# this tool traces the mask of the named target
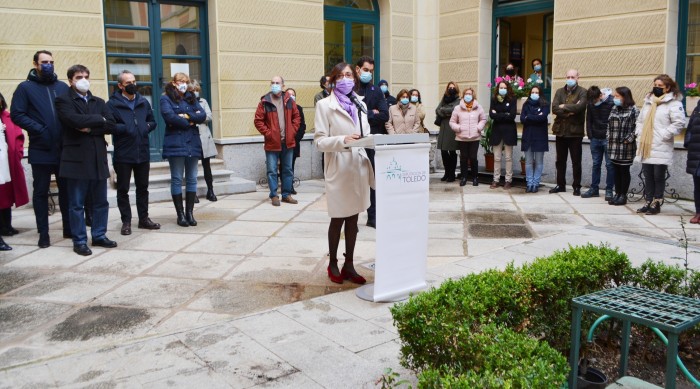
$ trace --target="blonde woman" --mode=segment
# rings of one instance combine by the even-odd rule
[[[459,146],[460,154],[461,177],[460,186],[465,186],[467,181],[467,163],[468,159],[471,166],[473,186],[478,186],[478,162],[477,155],[482,133],[487,121],[484,110],[476,100],[475,95],[475,91],[471,88],[466,88],[463,93],[459,105],[454,108],[449,124],[455,134],[455,138]]]

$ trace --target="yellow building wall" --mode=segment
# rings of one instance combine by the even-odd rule
[[[261,96],[269,92],[271,78],[276,75],[282,76],[287,87],[295,88],[297,94],[297,102],[304,107],[307,128],[314,128],[313,96],[319,91],[318,80],[323,73],[323,0],[289,0],[285,1],[269,0],[243,1],[215,0],[208,3],[212,94],[214,102],[215,138],[225,138],[254,135],[259,135],[253,124],[254,113]]]
[[[415,85],[415,40],[416,23],[414,6],[416,5],[414,0],[385,0],[379,2],[380,10],[380,26],[381,78],[389,81],[390,93],[394,96],[402,89],[412,89]],[[377,77],[375,84],[380,81]]]
[[[601,0],[592,0],[584,2],[579,0],[556,0],[554,9],[553,64],[554,90],[563,86],[566,71],[571,68],[578,69],[581,77],[580,84],[585,87],[595,85],[614,88],[620,86],[626,86],[631,89],[637,105],[641,105],[644,95],[651,90],[653,78],[658,74],[667,73],[675,79],[675,52],[668,53],[669,46],[675,45],[675,41],[670,41],[668,37],[675,37],[674,25],[666,25],[673,16],[669,16],[668,0],[619,0],[615,1]]]
[[[91,91],[97,96],[107,99],[106,64],[102,2],[93,0],[50,1],[40,0],[3,0],[0,4],[0,64],[0,91],[10,104],[15,89],[20,82],[26,80],[29,71],[34,67],[32,62],[34,53],[39,50],[47,50],[53,53],[55,64],[55,71],[61,81],[67,82],[66,70],[72,65],[81,64],[90,68]]]
[[[439,66],[439,78],[438,95],[441,99],[448,82],[453,81],[458,83],[461,92],[468,86],[478,90],[479,64],[480,0],[439,0]],[[488,80],[482,80],[484,85]]]

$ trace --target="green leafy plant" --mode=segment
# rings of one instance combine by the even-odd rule
[[[480,144],[483,149],[485,154],[493,154],[493,149],[490,143],[490,136],[491,138],[493,119],[489,118],[483,130],[482,131],[482,135],[480,140]]]
[[[395,372],[390,368],[386,368],[383,375],[380,378],[374,385],[379,385],[381,389],[389,389],[398,388],[403,385],[409,389],[413,389],[409,381],[405,379],[401,379],[399,373]]]

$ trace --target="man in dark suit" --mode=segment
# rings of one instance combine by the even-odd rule
[[[109,175],[105,134],[110,134],[116,125],[113,116],[104,100],[90,93],[89,71],[84,65],[73,65],[68,69],[67,74],[71,88],[68,92],[56,98],[56,106],[59,118],[64,126],[63,145],[59,175],[65,178],[69,195],[69,208],[70,224],[74,250],[78,255],[92,255],[91,251],[88,247],[84,211],[86,194],[90,194],[92,198],[93,218],[91,229],[92,245],[110,248],[116,247],[117,243],[107,238],[106,234],[109,205],[107,199],[107,179]]]
[[[364,97],[363,101],[366,105],[367,109],[367,116],[370,126],[370,132],[373,134],[387,134],[385,124],[389,118],[388,107],[387,102],[383,93],[380,89],[371,83],[375,64],[373,58],[366,56],[359,58],[356,64],[356,71],[360,79],[360,84],[356,91],[359,95]],[[368,216],[367,225],[376,229],[376,197],[374,189],[370,189],[370,206],[367,210]],[[366,151],[373,168],[375,151],[373,148],[368,148]]]

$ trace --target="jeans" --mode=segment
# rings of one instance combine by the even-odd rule
[[[101,239],[105,237],[107,226],[109,206],[107,199],[107,180],[76,179],[67,178],[67,187],[69,194],[69,208],[71,233],[74,245],[87,244],[87,236],[85,220],[85,212],[84,207],[86,194],[91,193],[93,203],[91,234],[93,241]]]
[[[654,199],[663,199],[666,183],[666,177],[667,165],[642,164],[642,169],[644,180],[644,193],[646,201],[651,201]]]
[[[139,221],[144,220],[148,217],[148,212],[149,194],[148,190],[150,166],[150,161],[137,164],[123,163],[114,163],[114,168],[117,179],[117,202],[121,217],[122,222],[131,222],[132,215],[129,198],[129,193],[131,176],[133,172],[136,190],[136,204]]]
[[[63,234],[68,234],[71,230],[70,226],[69,207],[68,199],[69,195],[66,185],[66,179],[58,177],[59,169],[59,164],[32,164],[33,190],[32,200],[37,228],[39,233],[48,233],[49,229],[48,216],[48,196],[50,183],[52,174],[56,175],[56,180],[59,192],[58,198],[62,221]]]
[[[190,157],[170,157],[168,160],[171,173],[171,195],[177,195],[182,194],[182,185],[183,171],[186,181],[186,192],[196,192],[197,188],[197,180],[198,158]]]
[[[539,186],[543,170],[543,162],[544,152],[535,152],[531,150],[525,151],[526,180],[527,186]]]
[[[266,159],[267,176],[270,192],[269,197],[272,198],[277,196],[278,184],[278,160],[280,166],[282,185],[282,198],[288,197],[291,193],[293,181],[292,162],[294,149],[288,149],[283,142],[281,151],[265,151]]]
[[[557,186],[564,188],[566,185],[566,171],[568,154],[571,154],[573,177],[572,187],[576,189],[581,187],[581,175],[582,171],[581,167],[582,149],[582,137],[566,137],[556,136],[556,176]]]
[[[367,210],[368,217],[368,221],[372,222],[376,222],[376,193],[374,189],[370,188],[370,206]],[[365,150],[374,172],[375,166],[375,149],[371,148],[366,148]]]
[[[512,154],[513,150],[513,146],[509,145],[504,145],[503,141],[497,145],[493,147],[494,153],[494,169],[493,182],[500,182],[501,170],[501,164],[502,154],[505,153],[505,158],[506,164],[505,168],[506,172],[505,181],[508,182],[512,182],[513,172]],[[504,148],[504,152],[500,151]]]
[[[601,169],[603,158],[605,159],[606,175],[606,191],[612,190],[615,182],[614,171],[611,161],[607,152],[608,143],[607,139],[596,139],[594,138],[590,140],[590,147],[592,159],[592,178],[590,188],[598,191],[601,177]]]

